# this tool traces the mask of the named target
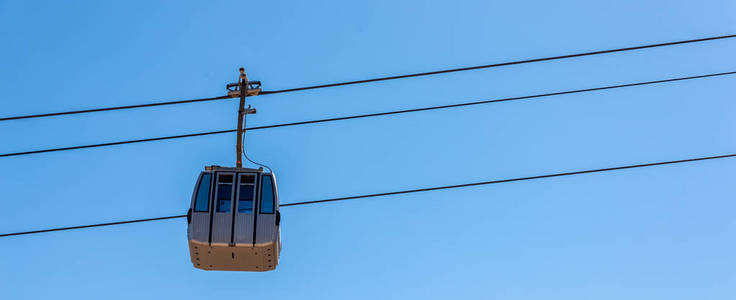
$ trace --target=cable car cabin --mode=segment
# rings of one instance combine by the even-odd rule
[[[216,166],[208,166],[200,175],[193,193],[190,210],[187,215],[188,221],[188,238],[191,261],[196,268],[208,270],[257,271],[267,271],[275,269],[278,263],[281,248],[280,233],[280,220],[278,192],[274,175],[261,169],[231,168]]]

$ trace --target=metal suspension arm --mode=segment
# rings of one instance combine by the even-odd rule
[[[236,168],[242,168],[243,147],[244,139],[246,115],[250,113],[256,113],[256,109],[250,109],[250,104],[246,110],[245,103],[246,96],[250,93],[248,80],[243,67],[239,69],[240,73],[238,85],[238,92],[240,100],[238,112],[237,129],[236,158]],[[259,84],[256,93],[260,91],[260,82]],[[233,86],[232,84],[228,85],[228,89]]]

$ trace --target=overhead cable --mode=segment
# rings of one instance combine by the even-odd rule
[[[648,167],[676,164],[736,157],[736,153],[732,154],[720,155],[686,159],[630,165],[597,169],[584,170],[524,177],[459,184],[397,191],[335,198],[290,203],[279,205],[283,207],[296,206],[349,200],[370,198],[394,195],[443,190],[504,183],[559,177],[605,172]],[[175,215],[171,216],[143,219],[75,226],[12,233],[0,234],[0,238],[5,237],[60,231],[90,228],[135,223],[157,221],[178,218],[183,218],[187,215]]]
[[[57,116],[66,115],[87,113],[108,111],[130,109],[148,107],[169,105],[190,103],[212,101],[233,98],[229,96],[220,96],[216,97],[195,99],[182,100],[163,102],[134,105],[112,107],[91,109],[71,111],[39,114],[28,115],[0,118],[0,121],[5,121],[23,119]]]
[[[523,60],[511,61],[507,62],[465,67],[425,72],[368,79],[318,85],[261,92],[262,95],[292,92],[349,85],[407,78],[441,74],[482,69],[506,66],[532,63],[572,58],[621,52],[653,48],[686,44],[716,40],[734,38],[736,35],[724,35],[719,36],[704,38],[662,43],[642,45],[638,46],[613,49],[579,53],[556,56]]]
[[[381,116],[434,110],[494,103],[524,100],[561,95],[581,93],[613,89],[657,84],[671,82],[723,76],[736,74],[736,71],[709,74],[652,81],[641,82],[582,89],[556,92],[524,96],[503,98],[437,106],[401,110],[358,115],[313,120],[251,127],[246,130],[258,130],[311,124]],[[211,135],[235,132],[235,128],[230,130],[223,130],[179,135],[142,139],[113,142],[56,148],[0,154],[0,157],[6,157],[27,155],[43,153],[110,146],[126,144],[156,141],[200,136]]]
[[[686,44],[734,38],[736,35],[722,35],[711,37],[643,45],[637,46],[571,54],[556,56],[513,61],[457,68],[439,70],[424,72],[367,79],[300,87],[269,91],[262,91],[259,95],[275,94],[317,89],[358,84],[425,76],[457,72],[491,68],[556,60],[629,51]],[[217,97],[152,103],[135,105],[90,109],[61,112],[36,114],[7,117],[0,117],[0,121],[4,121],[55,116],[97,112],[158,106],[210,101],[232,98],[231,96],[221,96]]]

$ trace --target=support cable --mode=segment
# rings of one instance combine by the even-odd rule
[[[287,89],[270,91],[264,91],[259,94],[263,95],[292,92],[348,85],[360,84],[374,82],[407,78],[449,73],[474,70],[498,67],[523,64],[565,59],[572,58],[621,52],[684,44],[702,42],[723,39],[727,39],[736,37],[736,35],[725,35],[721,36],[679,41],[645,45],[630,47],[579,53],[557,56],[507,62],[491,64],[457,68],[434,71],[393,76],[383,77],[361,80],[342,82]]]
[[[259,95],[275,94],[317,89],[374,82],[425,76],[457,72],[523,64],[557,60],[580,57],[654,48],[717,40],[734,38],[736,35],[724,35],[711,37],[654,44],[650,44],[631,47],[603,50],[532,59],[512,61],[499,63],[448,69],[376,78],[343,82],[300,87],[269,91],[262,91]],[[55,116],[118,110],[148,107],[210,101],[234,98],[230,96],[220,96],[208,98],[164,102],[103,108],[71,111],[28,115],[8,117],[1,117],[0,121],[4,121]]]
[[[342,197],[300,202],[289,203],[280,205],[280,207],[284,207],[305,205],[359,199],[423,192],[449,189],[453,189],[485,185],[531,180],[596,173],[638,168],[685,163],[700,161],[730,158],[736,157],[736,153],[730,154],[669,161],[639,164],[614,167],[576,171],[561,173],[556,173],[525,177],[486,181],[471,183],[441,186],[381,193]],[[155,221],[186,217],[186,215],[174,215],[163,217],[131,220],[69,227],[64,227],[30,231],[0,234],[0,238],[4,237],[70,230],[135,223]]]
[[[82,110],[71,111],[51,113],[29,115],[9,117],[0,118],[0,121],[5,121],[23,119],[57,116],[66,115],[87,113],[107,111],[139,108],[148,107],[170,105],[190,103],[212,101],[233,98],[229,96],[221,96],[217,97],[194,99],[163,102],[134,105],[102,108]]]
[[[680,81],[732,75],[736,74],[736,71],[709,74],[652,81],[606,86],[593,88],[563,91],[557,92],[516,97],[504,98],[437,106],[402,110],[358,115],[314,120],[287,123],[252,127],[246,130],[258,130],[311,124],[381,116],[451,108],[495,103],[500,102],[516,101],[570,94],[582,93],[605,90],[648,85]],[[42,153],[111,146],[135,143],[156,141],[210,135],[229,133],[236,132],[236,130],[221,130],[215,131],[171,136],[132,140],[86,145],[28,151],[22,152],[0,154],[0,158],[5,157],[28,155]]]

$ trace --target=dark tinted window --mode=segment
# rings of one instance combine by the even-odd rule
[[[205,173],[201,178],[196,195],[194,211],[197,212],[208,212],[208,204],[210,189],[211,178],[211,174]]]
[[[220,175],[219,178],[218,182],[225,183],[232,183],[233,179],[233,175]]]
[[[262,185],[261,202],[260,213],[265,214],[274,214],[274,194],[272,178],[271,176],[262,176]]]
[[[217,212],[230,212],[232,196],[233,181],[233,175],[220,175],[218,179],[217,190]]]
[[[255,185],[248,185],[242,184],[244,185],[240,185],[239,195],[238,200],[239,200],[238,207],[238,212],[243,213],[253,213],[253,205]]]
[[[255,184],[255,175],[241,175],[240,183],[243,184]]]

